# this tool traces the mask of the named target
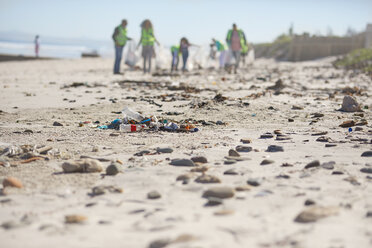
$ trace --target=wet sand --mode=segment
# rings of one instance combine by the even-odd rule
[[[371,108],[372,80],[365,75],[334,69],[331,64],[332,58],[302,63],[280,63],[270,60],[257,60],[253,65],[245,66],[238,75],[208,70],[193,71],[176,77],[143,75],[141,71],[125,71],[124,75],[112,75],[113,59],[92,59],[6,62],[0,64],[0,147],[4,153],[6,147],[27,145],[16,156],[0,156],[0,180],[13,176],[22,182],[23,188],[5,187],[0,198],[0,238],[4,247],[218,247],[305,247],[370,247],[372,243],[372,196],[371,181],[372,157],[361,156],[364,152],[372,150]],[[200,131],[192,133],[153,131],[126,133],[113,130],[101,130],[95,127],[122,117],[120,113],[125,105],[148,116],[152,115],[180,123],[185,120],[193,121]],[[96,173],[63,173],[62,164],[82,156],[100,158],[104,171]],[[363,112],[339,112],[344,96],[350,94],[361,104]],[[189,159],[204,156],[208,163],[196,163],[192,167],[170,165],[172,159]],[[113,176],[105,175],[105,168],[115,161],[121,172]],[[92,189],[98,186],[113,186],[101,195],[92,195]],[[202,197],[207,190],[216,187],[225,187],[216,191],[217,197],[208,198]],[[355,121],[351,131],[338,125],[350,120]],[[158,147],[172,148],[172,153],[156,153]],[[158,191],[160,198],[150,200],[148,194],[152,191]],[[52,147],[46,154],[34,154],[43,147]],[[238,150],[239,157],[229,156],[229,149]],[[146,150],[150,153],[140,156],[136,154]],[[30,158],[38,157],[35,161],[25,161]],[[242,139],[251,141],[243,145]],[[220,199],[228,191],[227,198]],[[54,126],[55,121],[63,126]]]

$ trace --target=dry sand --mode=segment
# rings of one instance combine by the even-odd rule
[[[361,172],[372,170],[372,157],[361,157],[362,152],[371,150],[372,129],[371,122],[372,94],[371,79],[364,75],[335,69],[330,65],[331,59],[302,63],[279,63],[269,60],[260,60],[242,69],[239,75],[202,70],[175,77],[142,75],[139,71],[126,71],[124,76],[112,75],[112,59],[83,59],[39,61],[5,62],[0,64],[0,149],[14,145],[49,146],[53,148],[46,158],[27,163],[20,163],[22,157],[1,156],[0,180],[11,176],[21,180],[23,188],[6,187],[0,197],[0,247],[157,247],[222,247],[286,247],[321,248],[372,247],[372,217],[372,197],[371,174]],[[148,116],[155,115],[177,121],[188,119],[203,120],[209,125],[198,124],[199,132],[192,133],[149,132],[123,133],[112,130],[100,130],[91,126],[96,120],[103,124],[121,117],[119,113],[126,105]],[[123,162],[122,173],[108,177],[103,173],[63,173],[61,165],[83,155]],[[191,167],[171,166],[170,160],[176,158],[190,158],[202,155],[208,159],[207,168],[206,174],[215,176],[222,182],[206,184],[194,182],[201,172],[195,172],[184,182],[175,180],[179,175],[190,173]],[[202,197],[204,191],[217,186],[235,188],[242,185],[247,191],[236,191],[234,196],[225,200],[213,199],[223,204],[215,206],[204,206],[209,201]],[[364,109],[362,113],[348,113],[337,111],[341,106],[346,87],[357,87],[354,96]],[[228,151],[244,144],[253,148],[251,152],[240,152],[241,157],[250,159],[226,165]],[[123,192],[91,196],[92,187],[104,185],[122,188]],[[352,126],[352,133],[338,125],[347,120],[353,120],[362,126]],[[80,224],[67,224],[64,218],[69,215],[78,215],[77,220],[84,219]],[[279,90],[266,90],[280,78],[286,87]],[[153,154],[157,147],[173,148],[173,153]],[[266,152],[269,145],[283,146],[284,152]],[[160,193],[160,199],[148,199],[147,194],[154,189]],[[280,131],[289,140],[276,140],[275,129]],[[305,170],[306,164],[319,159],[320,165]],[[153,155],[133,156],[143,150],[150,150]],[[259,139],[266,132],[273,134],[273,138]],[[219,101],[212,100],[219,92],[225,97]],[[311,211],[310,215],[302,215],[294,221],[303,210]],[[273,160],[271,164],[259,165],[264,159]],[[242,138],[252,139],[250,144],[241,143]],[[259,186],[248,185],[247,180],[258,182]],[[235,175],[223,174],[233,168]],[[69,87],[74,83],[84,83],[78,87]],[[64,126],[53,126],[54,121],[60,122]],[[323,135],[326,142],[316,141]],[[305,201],[316,204],[305,207]],[[180,115],[166,115],[175,111]],[[111,162],[102,162],[105,168]],[[92,122],[80,126],[85,121]],[[322,132],[327,134],[313,136]],[[324,164],[331,161],[335,164]]]

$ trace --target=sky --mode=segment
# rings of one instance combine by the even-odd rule
[[[325,34],[331,29],[334,35],[342,35],[346,33],[347,28],[351,27],[357,31],[363,31],[367,23],[372,23],[372,0],[251,0],[120,0],[0,0],[0,31],[16,31],[44,36],[49,36],[69,38],[86,38],[100,40],[110,40],[115,26],[119,25],[123,18],[128,19],[128,36],[138,39],[140,35],[140,23],[145,19],[150,19],[154,26],[155,37],[164,45],[178,44],[181,37],[186,36],[193,44],[206,44],[214,37],[221,40],[225,40],[226,34],[233,22],[246,33],[247,40],[254,43],[271,41],[280,34],[287,31],[292,22],[295,33],[308,32],[314,34]]]

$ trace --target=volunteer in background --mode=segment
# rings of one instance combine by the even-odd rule
[[[120,72],[120,64],[122,56],[123,49],[127,41],[132,39],[127,36],[127,27],[126,29],[127,24],[127,20],[123,19],[121,24],[115,28],[114,32],[112,36],[113,39],[115,44],[115,57],[114,70],[114,74],[123,74],[121,73]]]

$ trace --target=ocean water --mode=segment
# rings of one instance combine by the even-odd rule
[[[41,57],[64,58],[80,58],[83,52],[91,52],[95,49],[102,57],[110,57],[114,55],[113,47],[106,45],[95,46],[93,45],[89,46],[85,45],[63,44],[43,43],[42,41],[40,42],[39,55]],[[0,41],[0,54],[22,55],[25,56],[35,56],[35,47],[33,42],[24,42],[4,41]]]
[[[106,43],[101,42],[97,43],[91,42],[88,45],[84,44],[67,44],[45,43],[41,39],[40,43],[39,54],[40,57],[63,58],[81,58],[81,53],[96,51],[101,57],[108,58],[114,58],[114,45],[110,40]],[[189,58],[187,64],[187,68],[190,70],[200,67],[206,68],[211,67],[218,67],[218,56],[214,60],[209,57],[210,49],[208,44],[198,47],[189,47]],[[29,56],[33,56],[35,55],[33,42],[25,42],[3,41],[0,40],[0,54],[5,54]],[[156,56],[153,63],[157,68],[166,69],[170,69],[172,57],[170,47],[161,45],[155,47]],[[129,41],[125,47],[123,54],[123,63],[128,62],[128,64],[142,65],[141,54],[141,49],[136,49],[137,41]],[[251,51],[247,58],[248,62],[253,62],[254,58],[254,53]],[[182,56],[180,56],[178,69],[182,69]]]

